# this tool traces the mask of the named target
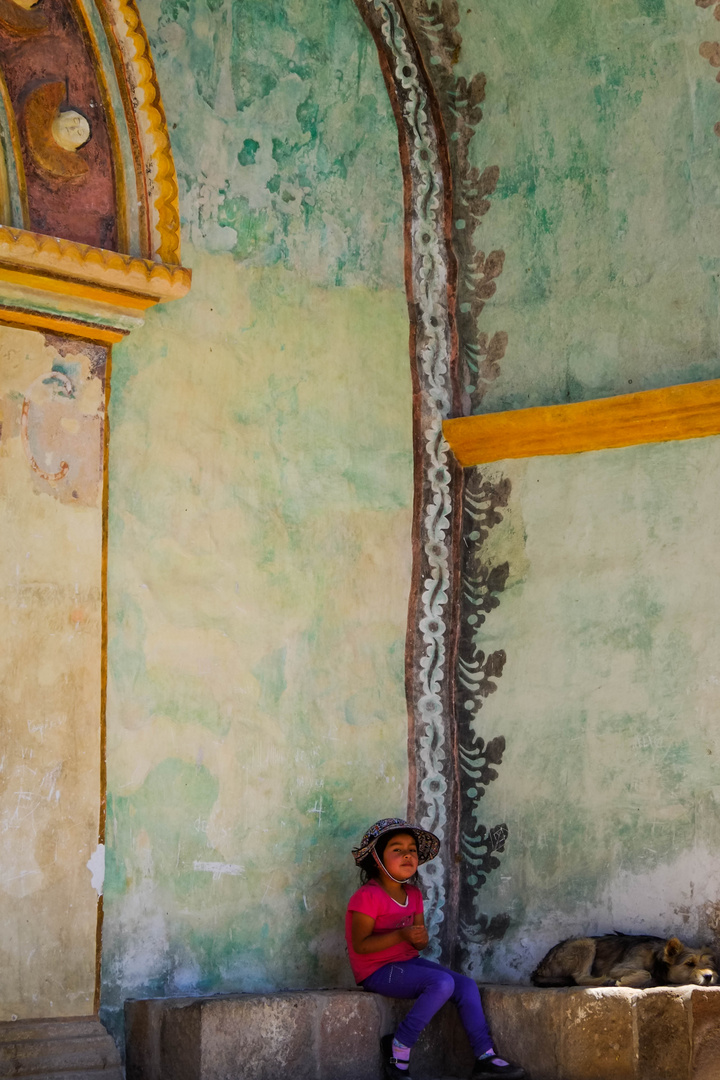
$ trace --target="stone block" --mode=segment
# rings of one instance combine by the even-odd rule
[[[163,1046],[163,1027],[170,1011],[187,1008],[197,1003],[197,998],[181,999],[128,999],[125,1003],[126,1073],[127,1080],[160,1080],[163,1073],[163,1055],[172,1049],[172,1038],[167,1038]]]
[[[457,1072],[451,1056],[446,1038],[446,1031],[456,1013],[455,1007],[448,1003],[436,1015],[422,1033],[411,1054],[411,1067],[413,1080],[437,1080],[441,1077],[460,1076],[467,1076],[468,1073]],[[407,1012],[412,1002],[403,1002],[403,1013]]]
[[[497,1052],[524,1067],[533,1080],[564,1080],[559,1071],[560,1030],[565,1011],[565,990],[542,990],[525,986],[488,986],[481,986],[481,996],[485,1013]]]
[[[411,1054],[411,1069],[413,1080],[437,1080],[441,1077],[468,1076],[470,1069],[456,1072],[456,1065],[448,1039],[448,1031],[457,1014],[453,1005],[445,1005],[423,1032]],[[413,1004],[411,1000],[385,998],[378,995],[366,995],[374,1000],[380,1018],[379,1035],[393,1033]],[[377,1063],[373,1077],[380,1077],[382,1073],[381,1062],[378,1048],[374,1059]]]
[[[618,987],[608,988],[573,988],[562,991],[564,1007],[559,1018],[559,1074],[562,1080],[636,1080],[635,1027],[634,1004],[639,991]]]
[[[637,996],[635,1003],[637,1036],[637,1073],[639,1080],[689,1080],[691,1059],[690,1016],[690,989],[659,987],[645,990]]]
[[[380,1073],[379,1041],[381,1034],[385,1033],[384,1017],[378,1004],[383,1000],[375,995],[350,991],[326,991],[314,993],[318,1008],[318,1045],[319,1080],[376,1080]]]
[[[161,1076],[171,1076],[178,1080],[200,1080],[202,1074],[201,1061],[201,1003],[196,1001],[178,1003],[164,1012],[162,1020],[160,1036],[160,1058],[162,1065]]]
[[[295,1080],[317,1080],[318,1068],[316,1040],[317,996],[311,992],[287,992],[264,995],[241,995],[208,999],[201,1003],[201,1071],[199,1080],[273,1080],[279,1076],[290,1076]],[[164,1080],[177,1080],[177,1074],[173,1074]]]
[[[691,1016],[692,1052],[692,1063],[691,1074],[692,1080],[720,1080],[720,986],[709,988],[693,988],[689,993],[689,1000]]]

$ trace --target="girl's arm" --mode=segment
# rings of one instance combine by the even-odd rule
[[[424,922],[424,912],[421,910],[415,913],[412,930],[416,931],[421,928],[422,933],[418,933],[417,937],[413,937],[412,944],[420,951],[427,947],[429,937]]]
[[[362,955],[382,951],[402,942],[408,942],[420,950],[427,945],[428,936],[424,925],[422,913],[416,913],[414,924],[400,929],[378,934],[374,933],[375,920],[370,916],[354,910],[352,914],[351,930],[352,946],[355,953]]]

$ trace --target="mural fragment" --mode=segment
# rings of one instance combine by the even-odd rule
[[[477,320],[487,300],[494,295],[505,257],[500,249],[486,254],[476,246],[477,232],[500,173],[494,165],[481,171],[468,163],[468,146],[482,115],[486,79],[481,72],[469,80],[453,75],[460,45],[457,3],[409,2],[406,7],[381,0],[366,4],[356,0],[378,44],[381,62],[399,127],[406,199],[406,273],[411,325],[411,357],[414,362],[416,495],[415,541],[414,594],[410,609],[407,654],[411,776],[409,812],[445,839],[447,860],[424,867],[434,954],[450,959],[456,943],[462,850],[478,863],[477,828],[461,833],[461,766],[474,767],[460,756],[454,682],[458,596],[458,542],[461,525],[462,473],[451,461],[437,425],[445,418],[480,406],[487,386],[497,377],[507,342],[505,333],[480,333]],[[475,680],[474,667],[460,676]],[[477,748],[471,745],[464,753],[473,755]],[[494,831],[496,850],[502,847]]]
[[[495,766],[501,765],[506,742],[504,736],[498,735],[485,741],[478,732],[478,714],[486,698],[496,691],[506,660],[505,650],[497,649],[487,655],[482,647],[485,639],[484,626],[488,614],[497,608],[509,575],[509,563],[490,564],[485,559],[483,546],[492,529],[503,520],[502,509],[507,506],[511,491],[510,481],[506,478],[494,481],[487,479],[479,469],[468,470],[464,494],[463,556],[460,616],[460,635],[457,664],[457,719],[460,768],[460,841],[463,865],[459,886],[459,947],[466,950],[468,943],[480,943],[503,936],[511,920],[506,913],[497,914],[490,919],[477,911],[477,894],[488,874],[501,865],[496,855],[503,852],[510,831],[504,821],[489,828],[482,822],[479,804],[488,784],[499,777]]]
[[[456,67],[462,46],[462,39],[458,29],[459,13],[457,0],[409,0],[408,9],[427,68],[431,73],[445,131],[452,178],[452,211],[451,226],[452,246],[458,263],[456,314],[463,414],[480,411],[487,389],[500,375],[500,364],[506,353],[508,335],[500,329],[490,334],[479,327],[478,320],[488,300],[494,296],[505,259],[505,251],[498,249],[486,253],[479,228],[498,184],[500,170],[494,162],[481,169],[471,163],[469,153],[470,144],[482,119],[487,79],[482,71],[468,78],[457,74]]]
[[[4,104],[25,228],[112,250],[121,250],[125,242],[125,221],[117,193],[123,183],[113,151],[117,136],[99,61],[90,44],[82,15],[64,0],[43,0],[42,7],[26,9],[11,3],[0,21],[0,62],[4,84]]]
[[[87,350],[72,352],[66,347],[50,371],[40,376],[25,390],[21,416],[21,433],[23,448],[31,468],[48,492],[62,500],[91,506],[99,504],[102,475],[102,454],[105,396],[104,377],[105,361],[104,350],[88,345]],[[88,352],[101,354],[88,357]]]
[[[720,68],[720,42],[706,40],[701,43],[699,49],[699,53],[702,58],[708,61],[712,68]],[[716,4],[716,0],[695,0],[696,6],[706,9],[715,5],[713,13],[716,20],[720,20],[720,4]],[[720,137],[720,120],[714,124],[714,131],[716,135]],[[716,76],[716,81],[720,83],[720,70]]]

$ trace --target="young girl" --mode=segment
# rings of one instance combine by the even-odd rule
[[[482,1007],[478,988],[473,980],[418,956],[429,942],[424,922],[422,894],[416,886],[408,883],[415,877],[418,865],[436,857],[440,844],[435,835],[399,818],[387,818],[376,822],[365,834],[358,849],[352,851],[356,864],[361,868],[364,885],[350,898],[346,918],[346,937],[350,963],[357,983],[367,990],[390,997],[417,999],[395,1033],[381,1038],[384,1071],[388,1079],[410,1080],[409,1063],[410,1051],[428,1022],[449,998],[454,1002],[477,1058],[472,1075],[474,1080],[496,1077],[505,1080],[521,1080],[525,1071],[495,1055]]]

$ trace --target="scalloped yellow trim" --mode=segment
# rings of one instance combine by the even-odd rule
[[[177,179],[160,92],[148,41],[134,0],[97,0],[104,8],[123,61],[137,128],[146,181],[150,231],[151,254],[166,264],[178,264],[180,260],[180,223]]]
[[[0,226],[0,280],[5,268],[12,273],[21,272],[36,279],[53,279],[45,285],[51,292],[61,292],[67,295],[87,295],[98,290],[98,299],[111,303],[114,290],[145,298],[152,304],[182,297],[190,290],[191,271],[179,265],[168,265],[29,231]]]

